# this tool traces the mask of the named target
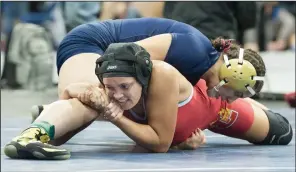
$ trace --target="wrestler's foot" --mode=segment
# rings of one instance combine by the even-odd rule
[[[33,123],[41,113],[44,109],[44,106],[42,105],[34,105],[34,107],[33,105],[31,109],[32,123]]]
[[[48,135],[43,129],[39,128],[35,127],[37,128],[29,128],[24,131],[18,136],[14,138],[11,142],[6,145],[5,144],[4,151],[5,155],[13,159],[29,159],[50,160],[65,160],[70,158],[70,152],[65,149],[59,148],[49,144],[48,143],[50,139]]]

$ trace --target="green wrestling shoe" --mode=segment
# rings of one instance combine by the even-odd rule
[[[65,149],[64,149],[48,144],[50,138],[48,134],[41,128],[33,127],[27,129],[21,133],[22,134],[14,138],[11,142],[6,145],[5,144],[4,151],[5,155],[13,159],[29,159],[50,160],[65,160],[70,158],[70,152]]]

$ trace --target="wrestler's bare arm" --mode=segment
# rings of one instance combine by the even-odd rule
[[[98,86],[99,84],[82,83],[72,83],[74,84],[69,84],[64,90],[64,91],[61,96],[61,99],[65,99],[66,100],[72,98],[78,98],[78,95],[85,92],[88,88],[89,89],[94,86]]]
[[[158,35],[144,39],[140,41],[134,42],[137,44],[141,46],[148,51],[150,55],[152,60],[159,60],[164,61],[170,47],[172,40],[172,35],[170,34],[162,34]]]
[[[177,145],[171,147],[171,149],[182,150],[194,150],[198,148],[204,144],[206,143],[206,139],[205,135],[203,131],[199,129],[198,129],[192,133],[191,137],[187,138],[186,141],[183,142]],[[139,153],[147,153],[152,152],[148,150],[137,144],[133,147],[132,152]]]
[[[76,98],[80,101],[86,105],[87,105],[92,108],[97,110],[98,112],[102,111],[103,112],[105,107],[110,103],[107,95],[105,92],[105,90],[100,87],[99,84],[81,83],[74,83],[69,85],[68,85],[64,91],[61,97],[61,99],[66,99]]]
[[[144,148],[151,150],[154,152],[167,152],[171,144],[174,134],[177,116],[178,107],[179,87],[178,78],[171,73],[169,68],[161,67],[157,70],[154,66],[151,80],[149,90],[147,104],[148,121],[148,125],[139,124],[130,120],[124,116],[118,120],[114,124],[117,126],[128,136],[138,144]]]

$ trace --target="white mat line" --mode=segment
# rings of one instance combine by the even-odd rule
[[[95,170],[83,171],[86,172],[125,172],[143,172],[160,171],[164,172],[169,171],[169,172],[176,171],[223,171],[227,170],[228,171],[247,170],[258,170],[256,171],[265,170],[295,170],[295,167],[223,167],[219,168],[218,167],[214,168],[169,168],[151,169],[119,169],[101,170]]]
[[[183,171],[228,171],[247,170],[257,171],[268,170],[276,171],[283,170],[291,170],[289,171],[295,170],[295,167],[214,167],[212,168],[160,168],[142,169],[144,168],[138,169],[115,169],[97,170],[79,170],[77,171],[73,170],[70,171],[74,172],[152,172],[150,171],[159,172],[164,172]],[[6,170],[6,172],[14,172],[16,171],[12,171]],[[30,172],[25,170],[23,170],[21,171],[24,172]],[[53,170],[57,172],[59,171]],[[44,172],[46,171],[41,170]]]

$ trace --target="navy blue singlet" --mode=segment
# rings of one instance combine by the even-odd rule
[[[166,57],[165,61],[175,67],[181,73],[194,85],[195,85],[200,78],[217,60],[220,54],[220,53],[215,50],[209,39],[198,30],[190,25],[169,19],[159,18],[137,18],[136,19],[108,20],[100,22],[89,23],[81,25],[75,28],[66,35],[59,47],[57,53],[57,62],[58,74],[63,63],[69,58],[77,54],[84,53],[96,53],[102,55],[107,48],[111,43],[130,42],[134,42],[160,34],[171,33],[172,35],[172,42]]]

